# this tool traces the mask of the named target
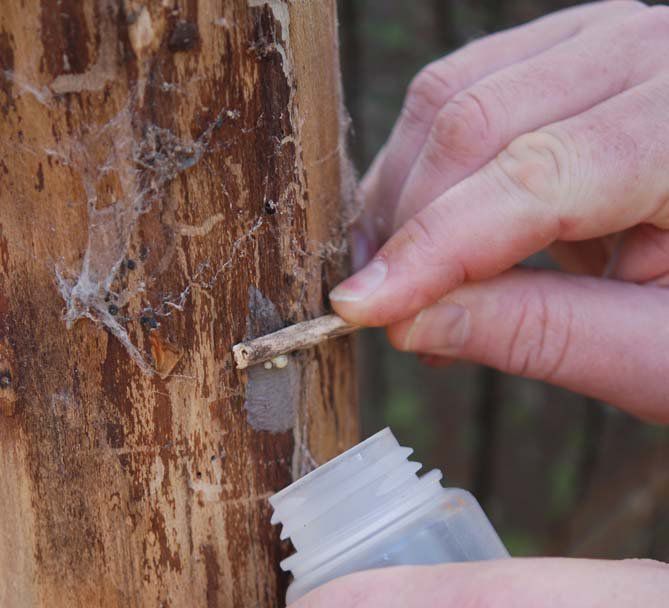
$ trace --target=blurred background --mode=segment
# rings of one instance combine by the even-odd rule
[[[444,471],[447,484],[471,489],[481,502],[513,555],[561,555],[616,558],[645,557],[669,561],[669,429],[643,423],[602,404],[538,382],[509,377],[487,368],[462,363],[441,371],[424,368],[414,356],[393,352],[381,332],[367,332],[361,337],[359,359],[362,423],[364,437],[389,424],[403,444],[415,447],[415,460],[423,462],[426,470],[436,467]],[[387,137],[402,104],[405,89],[414,74],[427,63],[477,37],[576,3],[552,0],[339,0],[342,65],[347,104],[353,123],[351,154],[361,175]]]

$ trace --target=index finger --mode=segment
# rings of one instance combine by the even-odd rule
[[[619,231],[643,222],[669,228],[669,177],[665,169],[669,161],[669,145],[657,145],[669,139],[664,101],[669,93],[669,79],[664,77],[625,92],[576,117],[520,137],[488,165],[439,197],[402,227],[363,270],[340,285],[329,295],[336,312],[351,322],[364,325],[387,325],[413,315],[465,281],[493,277],[557,240],[583,240]]]
[[[427,139],[434,119],[445,104],[459,93],[487,76],[513,64],[523,61],[578,35],[584,28],[598,22],[641,10],[642,3],[626,0],[595,2],[565,9],[520,26],[479,39],[423,68],[413,80],[408,90],[402,111],[385,147],[384,158],[377,168],[383,178],[374,182],[373,187],[366,187],[366,218],[360,223],[369,225],[367,229],[374,241],[386,239],[393,224],[393,213],[404,184]]]

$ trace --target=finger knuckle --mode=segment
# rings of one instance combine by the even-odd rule
[[[409,86],[402,110],[402,117],[410,123],[430,123],[436,114],[457,89],[458,78],[456,69],[446,60],[441,60],[438,67],[436,63],[428,65],[415,76]]]
[[[537,378],[549,381],[557,375],[563,366],[571,339],[572,309],[566,300],[563,305],[558,298],[549,299],[548,292],[536,287],[523,294],[508,347],[507,370],[512,374]]]
[[[489,102],[490,96],[482,86],[459,94],[440,111],[433,124],[430,139],[425,150],[426,159],[437,167],[442,167],[444,161],[462,163],[485,156],[488,150],[496,150],[500,139],[497,119],[493,119],[493,103]]]
[[[517,138],[498,155],[495,162],[503,178],[514,187],[538,202],[554,206],[570,195],[570,153],[568,145],[563,142],[562,138],[546,130],[523,135]]]

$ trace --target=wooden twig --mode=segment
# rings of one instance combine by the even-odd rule
[[[332,314],[296,324],[267,335],[245,342],[237,344],[232,349],[236,364],[238,369],[244,369],[250,366],[268,361],[294,351],[308,348],[319,344],[329,339],[349,334],[357,330],[359,326],[351,325],[337,315]]]

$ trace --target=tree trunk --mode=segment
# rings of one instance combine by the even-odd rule
[[[287,581],[277,566],[287,549],[270,523],[269,495],[356,440],[357,428],[350,341],[342,338],[292,357],[287,367],[236,372],[230,347],[239,340],[326,312],[325,294],[345,272],[344,210],[339,190],[347,175],[340,137],[340,96],[334,1],[278,0],[28,0],[3,2],[0,11],[0,603],[1,607],[280,606]]]

